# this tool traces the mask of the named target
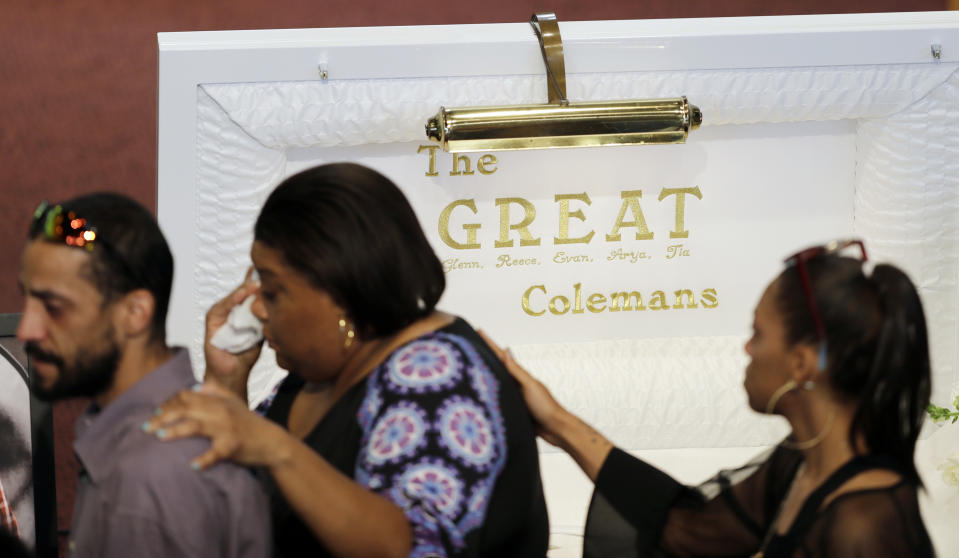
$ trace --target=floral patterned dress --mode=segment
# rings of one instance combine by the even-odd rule
[[[548,526],[540,479],[534,429],[515,383],[468,324],[458,319],[451,325],[411,341],[398,349],[363,381],[350,389],[332,408],[305,440],[315,451],[359,483],[389,499],[403,509],[413,529],[414,547],[410,556],[545,556],[548,537]],[[322,556],[328,554],[273,488],[276,556]],[[285,426],[293,399],[303,382],[291,376],[281,386],[267,416]]]

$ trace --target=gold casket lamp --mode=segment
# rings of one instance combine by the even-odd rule
[[[555,13],[536,13],[531,18],[530,23],[539,41],[546,66],[548,98],[548,104],[451,108],[441,107],[438,113],[426,122],[426,136],[437,142],[448,152],[464,152],[614,145],[684,143],[690,130],[698,128],[702,121],[702,114],[698,107],[690,104],[685,97],[658,99],[588,102],[569,102],[566,96],[566,81],[562,42]]]

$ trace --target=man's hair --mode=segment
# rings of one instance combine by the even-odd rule
[[[165,340],[165,325],[173,277],[173,258],[166,241],[151,213],[136,201],[117,193],[100,192],[82,196],[60,203],[64,213],[73,212],[97,231],[93,249],[89,251],[89,264],[83,272],[104,298],[104,303],[112,302],[123,295],[139,288],[147,289],[154,298],[155,306],[151,324],[151,340]],[[63,243],[46,237],[44,224],[36,220],[30,225],[29,238]]]

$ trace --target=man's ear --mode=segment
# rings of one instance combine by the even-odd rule
[[[135,337],[150,333],[155,309],[155,300],[151,292],[145,289],[136,289],[124,295],[117,305],[118,309],[118,326],[126,337]]]

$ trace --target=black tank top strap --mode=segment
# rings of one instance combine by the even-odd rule
[[[804,503],[794,523],[790,529],[787,536],[793,540],[801,540],[815,520],[826,498],[846,482],[860,473],[868,470],[879,469],[887,469],[902,474],[900,465],[891,456],[879,455],[861,455],[848,461],[828,477],[826,481],[811,494]]]
[[[305,383],[301,377],[291,371],[282,381],[279,387],[272,403],[264,416],[286,429],[288,428],[288,419],[295,397],[303,387]]]

